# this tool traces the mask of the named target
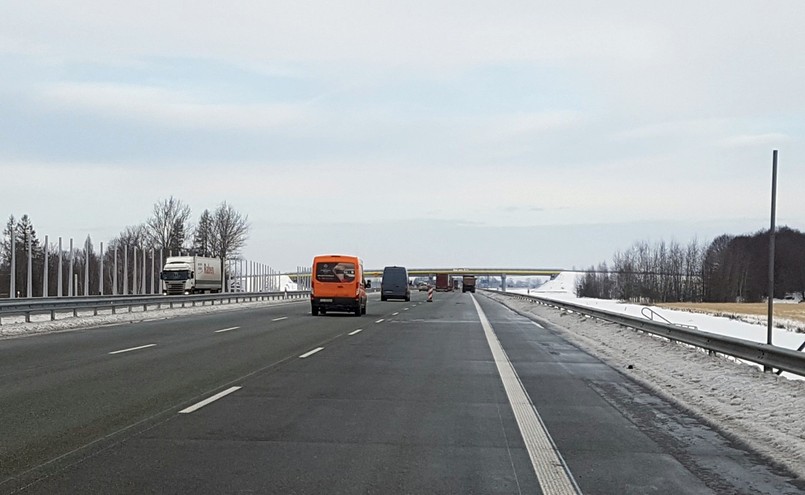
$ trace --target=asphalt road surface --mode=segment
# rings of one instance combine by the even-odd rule
[[[312,317],[307,301],[0,341],[0,493],[378,493],[449,493],[640,494],[805,493],[805,482],[563,340],[548,324],[539,325],[478,294],[437,293],[433,303],[425,303],[425,293],[414,292],[412,302],[380,302],[374,293],[364,317],[340,314]]]

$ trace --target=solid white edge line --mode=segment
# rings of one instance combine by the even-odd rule
[[[544,327],[537,323],[532,321],[532,324],[538,327],[539,328],[544,328]]]
[[[358,329],[351,332],[347,335],[351,336],[356,335],[358,333],[362,332],[362,329]]]
[[[510,404],[527,450],[535,473],[544,495],[576,495],[582,493],[578,487],[534,405],[527,393],[521,381],[480,305],[471,293],[472,299],[476,309]]]
[[[287,315],[286,317],[281,317],[270,320],[273,322],[284,320],[288,318]]]
[[[317,348],[312,350],[306,353],[299,356],[299,358],[306,358],[310,356],[319,352],[325,348],[323,347],[319,347]]]
[[[212,396],[202,401],[183,410],[179,411],[179,414],[184,414],[191,413],[215,401],[240,389],[240,386],[235,386],[230,388]]]
[[[136,347],[109,352],[108,354],[118,354],[133,351],[151,347],[158,345],[156,344],[146,344],[148,345],[144,345]]]
[[[232,327],[218,330],[215,331],[215,333],[219,333],[226,332],[239,329],[241,327],[237,326],[236,327]]]
[[[381,323],[385,320],[384,319],[380,319],[376,321],[374,322],[376,323]]]

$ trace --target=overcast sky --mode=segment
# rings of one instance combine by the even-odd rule
[[[585,266],[605,260],[638,240],[708,240],[721,233],[740,234],[768,227],[772,149],[780,149],[778,222],[805,230],[805,1],[786,1],[497,1],[295,1],[291,2],[0,0],[0,216],[29,214],[39,234],[107,242],[127,226],[145,222],[155,202],[173,195],[191,206],[194,218],[225,200],[249,217],[252,227],[245,256],[285,270],[308,264],[315,254],[340,252],[361,254],[367,265],[545,267]]]

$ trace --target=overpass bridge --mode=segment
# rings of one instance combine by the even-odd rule
[[[562,272],[567,270],[555,268],[492,268],[443,267],[439,268],[408,268],[409,275],[416,276],[443,274],[445,273],[453,275],[483,275],[506,276],[555,276]],[[363,271],[367,277],[377,277],[382,275],[384,269],[369,269]]]
[[[446,274],[458,276],[468,275],[483,276],[496,276],[501,277],[505,292],[507,276],[545,276],[554,277],[563,271],[577,271],[558,268],[517,268],[459,267],[436,267],[434,268],[408,268],[409,276],[434,276],[440,274]],[[310,287],[310,268],[300,267],[298,272],[286,274],[303,289]],[[378,278],[382,276],[383,268],[377,269],[364,269],[364,277],[369,278]]]

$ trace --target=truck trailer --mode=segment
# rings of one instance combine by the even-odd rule
[[[472,275],[464,275],[462,279],[462,292],[470,292],[474,293],[476,285],[476,277]]]
[[[436,291],[452,291],[452,287],[451,276],[445,273],[436,274],[435,288]]]
[[[222,291],[221,260],[217,258],[210,258],[198,256],[177,256],[168,258],[160,274],[160,278],[162,282],[162,293],[166,295],[173,295],[203,293],[216,293]]]

